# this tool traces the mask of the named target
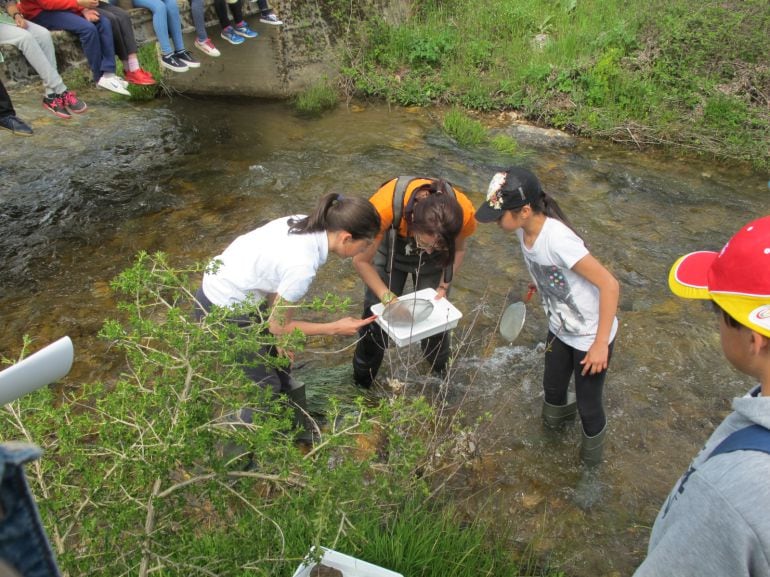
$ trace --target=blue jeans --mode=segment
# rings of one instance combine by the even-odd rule
[[[92,72],[94,81],[98,81],[104,72],[112,73],[116,71],[114,42],[111,24],[109,20],[105,18],[93,23],[80,15],[69,11],[43,10],[32,21],[50,30],[63,30],[74,33],[78,37]]]
[[[0,445],[0,506],[2,510],[0,521],[0,559],[12,567],[24,577],[60,577],[55,558],[42,524],[37,507],[29,489],[23,469],[23,464],[41,457],[41,450],[34,445],[18,442],[7,442]]]
[[[190,0],[190,7],[192,18],[196,32],[196,36],[197,40],[202,42],[208,38],[205,23],[205,9],[203,0]]]
[[[151,11],[153,15],[153,26],[163,55],[167,55],[175,51],[181,50],[185,49],[183,40],[180,13],[176,0],[133,0],[134,6],[147,9]],[[172,48],[169,38],[173,43],[174,47]],[[110,0],[113,4],[117,0]]]

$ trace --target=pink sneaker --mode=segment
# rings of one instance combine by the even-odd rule
[[[209,56],[214,57],[219,57],[221,54],[219,50],[215,47],[212,41],[208,38],[204,39],[206,40],[200,41],[196,39],[194,42],[194,46]]]

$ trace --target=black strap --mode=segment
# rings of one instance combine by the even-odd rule
[[[395,256],[395,247],[399,229],[403,215],[404,199],[406,190],[412,181],[419,178],[427,179],[423,177],[407,176],[402,176],[397,177],[392,201],[393,219],[390,227],[387,233],[387,239],[388,255],[386,261],[386,272],[390,274]],[[453,276],[453,267],[451,263],[445,267],[443,275],[444,282],[451,283]],[[448,195],[452,198],[456,198],[454,187],[446,181],[443,181],[442,192]]]
[[[770,454],[770,430],[760,425],[755,424],[751,426],[735,431],[723,440],[709,455],[708,459],[720,454],[742,450],[750,450],[762,452]]]

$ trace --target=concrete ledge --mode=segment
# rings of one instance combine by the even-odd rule
[[[4,58],[4,63],[0,65],[0,77],[7,87],[12,87],[17,83],[37,82],[39,79],[34,69],[29,65],[21,52],[13,46],[0,45],[0,51]],[[73,67],[88,66],[85,57],[77,37],[73,33],[53,30],[52,35],[56,51],[57,64],[60,74]],[[129,10],[131,16],[136,40],[140,46],[155,42],[156,38],[152,23],[152,12],[142,8],[133,8]],[[188,0],[178,0],[182,22],[183,32],[189,35],[195,32]],[[207,28],[215,27],[218,32],[219,26],[212,0],[204,0],[206,24]],[[243,5],[245,15],[249,16],[257,13],[256,3],[244,0]],[[186,38],[186,46],[192,50],[192,41],[195,37],[191,37],[188,43]]]
[[[202,67],[182,73],[164,71],[162,80],[165,88],[190,94],[203,94],[285,99],[301,92],[322,78],[334,79],[337,74],[336,34],[326,20],[326,4],[315,0],[270,0],[270,4],[284,22],[283,26],[274,26],[258,22],[258,4],[249,0],[243,0],[244,13],[252,28],[259,32],[259,37],[234,46],[221,39],[219,23],[215,13],[212,0],[205,0],[206,21],[210,36],[221,53],[221,57],[211,58],[193,48],[194,32],[188,0],[177,0],[182,18],[186,46],[201,60]],[[4,46],[0,48],[7,58],[5,65],[0,65],[0,75],[10,88],[16,83],[34,83],[40,81],[21,53],[14,48]],[[75,36],[68,33],[54,32],[59,71],[63,73],[72,67],[85,65],[85,58],[79,43]],[[131,14],[137,41],[140,45],[156,41],[150,10],[132,8]],[[391,14],[393,6],[402,8],[396,12],[404,17],[409,0],[357,0],[356,10],[372,13]]]

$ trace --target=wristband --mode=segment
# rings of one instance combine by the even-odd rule
[[[387,291],[382,295],[381,300],[381,304],[386,305],[388,304],[397,298],[397,295],[391,291]]]

